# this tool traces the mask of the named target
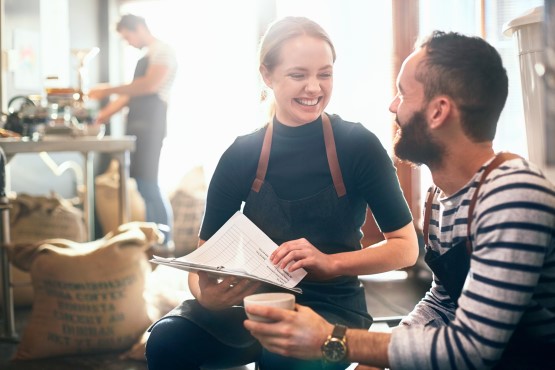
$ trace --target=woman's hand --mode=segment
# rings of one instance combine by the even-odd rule
[[[235,305],[242,304],[244,297],[255,293],[262,283],[247,279],[243,279],[233,276],[227,276],[221,280],[213,275],[203,271],[198,271],[198,282],[200,290],[197,299],[202,306],[210,310],[221,310]]]
[[[339,275],[334,270],[333,257],[320,251],[307,240],[304,238],[289,241],[282,244],[270,255],[270,259],[275,265],[288,271],[292,272],[303,267],[309,274],[310,278],[325,280]]]

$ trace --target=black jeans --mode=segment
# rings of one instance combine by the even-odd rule
[[[258,361],[261,370],[344,370],[350,363],[329,364],[319,360],[311,361],[306,361],[289,358],[274,354],[263,349],[258,342],[247,348],[236,348],[223,344],[204,330],[186,318],[180,317],[166,317],[155,324],[151,331],[146,347],[146,357],[149,370],[196,370],[201,368],[221,368],[239,366]]]

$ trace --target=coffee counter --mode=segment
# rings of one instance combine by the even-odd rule
[[[42,140],[36,141],[14,138],[0,138],[0,145],[6,157],[8,164],[5,169],[9,170],[9,162],[15,155],[23,153],[79,152],[83,154],[85,167],[84,176],[84,215],[87,226],[89,240],[94,240],[94,235],[94,153],[108,153],[119,162],[119,207],[120,223],[128,223],[130,216],[130,208],[128,203],[126,186],[129,173],[130,152],[135,151],[135,136],[117,137],[105,137],[99,138],[92,136],[45,136]],[[3,277],[2,282],[2,305],[3,329],[0,333],[0,340],[17,341],[18,337],[15,330],[12,285],[10,267],[6,245],[10,243],[9,226],[9,205],[2,203],[2,221],[0,227],[1,240],[0,245],[0,271]],[[7,179],[5,186],[9,189],[9,183]],[[5,196],[2,201],[6,201]]]
[[[110,153],[119,163],[120,192],[119,213],[121,218],[120,223],[125,223],[129,221],[130,209],[127,199],[126,180],[129,176],[129,164],[130,152],[135,150],[135,136],[112,137],[108,136],[100,138],[92,136],[81,136],[77,137],[57,135],[55,136],[45,136],[42,140],[36,141],[13,138],[0,138],[0,145],[9,161],[14,156],[21,153],[60,152],[79,152],[83,154],[85,162],[84,181],[85,188],[84,201],[84,215],[88,230],[88,236],[91,241],[94,237],[94,165],[94,153]]]

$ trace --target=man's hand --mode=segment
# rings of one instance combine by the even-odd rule
[[[257,338],[264,347],[270,351],[286,357],[293,357],[301,359],[310,359],[321,358],[321,346],[332,332],[333,326],[307,306],[297,305],[295,311],[264,306],[248,306],[247,312],[264,317],[274,322],[270,323],[264,323],[251,320],[246,320],[243,325],[250,331],[253,336]]]
[[[204,307],[210,310],[221,310],[236,305],[242,304],[243,298],[256,292],[262,283],[247,279],[242,279],[232,276],[227,276],[220,280],[215,276],[204,271],[198,271],[198,282],[200,290],[200,294],[197,298],[199,303]]]
[[[100,84],[90,89],[87,95],[88,98],[94,100],[100,100],[110,95],[109,92],[109,85],[107,84]]]
[[[109,120],[111,116],[110,112],[107,112],[107,110],[100,110],[97,114],[95,118],[94,124],[98,125],[101,124],[109,123]]]

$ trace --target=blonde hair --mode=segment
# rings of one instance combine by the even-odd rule
[[[275,21],[270,24],[262,38],[259,47],[259,60],[260,66],[263,66],[270,72],[281,62],[280,57],[283,44],[289,40],[304,35],[320,39],[328,43],[331,49],[334,63],[336,59],[336,54],[334,46],[327,32],[317,23],[305,17],[300,17],[288,16]],[[275,104],[272,102],[269,114],[272,118],[275,111]],[[267,95],[267,91],[263,91],[261,95],[261,100],[264,101]]]

